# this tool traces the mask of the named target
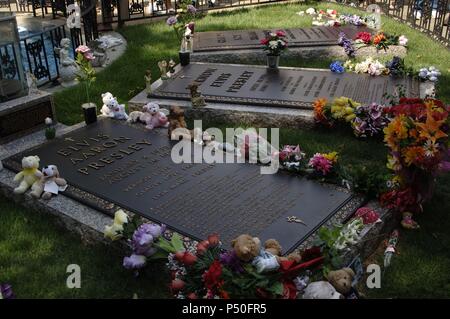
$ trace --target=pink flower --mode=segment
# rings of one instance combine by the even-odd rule
[[[310,166],[317,172],[323,174],[321,175],[326,175],[331,171],[332,167],[332,162],[319,153],[317,153],[310,159],[309,163],[309,167]]]
[[[277,32],[276,30],[276,35],[279,37],[285,37],[286,36],[284,32],[280,30],[278,30]]]
[[[90,48],[88,46],[84,45],[81,45],[77,47],[75,51],[78,53],[80,53],[84,54],[90,51]]]
[[[267,38],[265,38],[261,40],[260,43],[260,44],[265,45],[267,45],[269,41],[269,39]]]

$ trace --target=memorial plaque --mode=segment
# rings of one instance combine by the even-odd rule
[[[302,178],[281,172],[271,175],[260,175],[260,165],[245,163],[174,163],[171,158],[172,146],[177,142],[169,141],[166,130],[149,132],[122,122],[105,119],[8,159],[4,162],[5,166],[17,170],[22,157],[28,155],[39,155],[42,165],[56,164],[71,188],[77,188],[157,222],[164,223],[176,231],[196,239],[205,239],[209,233],[218,232],[225,243],[241,233],[250,233],[263,239],[278,238],[287,253],[304,240],[352,198],[351,194]],[[298,216],[305,224],[287,222],[287,216]]]
[[[201,32],[195,33],[194,44],[194,52],[208,51],[227,50],[248,49],[261,48],[260,41],[265,38],[268,33],[275,30],[256,29],[258,30],[243,30],[221,31]],[[370,28],[349,25],[340,27],[326,26],[318,26],[307,28],[301,28],[281,29],[285,32],[288,43],[288,47],[300,47],[323,46],[337,45],[338,36],[340,32],[344,32],[349,38],[354,38],[358,32],[371,32]]]
[[[206,101],[268,106],[275,107],[312,108],[313,102],[318,98],[326,98],[331,100],[337,97],[345,96],[364,104],[368,104],[373,102],[382,103],[387,102],[384,94],[392,94],[398,85],[404,86],[406,96],[419,96],[419,83],[411,78],[394,79],[388,76],[380,76],[374,77],[367,74],[346,73],[338,74],[325,70],[294,68],[281,68],[277,70],[268,69],[264,66],[203,63],[192,63],[182,68],[169,79],[165,81],[151,93],[153,97],[190,100],[190,93],[188,87],[194,81],[200,83],[200,89]]]

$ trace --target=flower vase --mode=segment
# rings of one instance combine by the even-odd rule
[[[189,65],[190,61],[190,51],[180,51],[179,54],[179,58],[181,66],[184,66]]]
[[[55,138],[56,132],[56,130],[54,126],[50,126],[52,127],[47,127],[45,130],[45,135],[46,139],[50,140],[51,139]]]
[[[92,103],[84,103],[83,105],[82,103],[83,114],[84,112],[84,117],[86,125],[88,125],[96,122],[97,120],[97,108],[96,104]]]
[[[280,56],[278,55],[267,55],[267,67],[273,69],[277,69],[279,66],[279,62]]]

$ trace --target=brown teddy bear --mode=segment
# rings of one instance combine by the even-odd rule
[[[232,240],[231,244],[235,252],[237,257],[244,262],[248,262],[252,260],[260,254],[261,244],[259,238],[246,234],[243,234]]]
[[[278,262],[291,260],[289,261],[294,261],[298,264],[301,260],[301,256],[299,253],[295,252],[292,253],[287,256],[282,256],[282,248],[278,241],[274,239],[267,239],[264,245],[265,251],[270,253],[277,257]]]
[[[169,123],[168,131],[168,135],[171,140],[172,136],[172,132],[177,129],[180,128],[186,128],[187,126],[184,117],[184,110],[178,106],[171,106],[170,109],[168,117]]]
[[[353,279],[355,275],[354,271],[350,268],[342,268],[342,269],[334,271],[330,271],[326,277],[327,279],[338,292],[345,296],[351,293],[353,289],[352,284]]]
[[[42,198],[47,200],[51,198],[53,194],[57,195],[60,192],[64,191],[67,187],[67,183],[65,179],[61,178],[58,169],[56,165],[48,165],[42,169],[43,176],[42,179],[43,188],[44,192],[42,194]]]

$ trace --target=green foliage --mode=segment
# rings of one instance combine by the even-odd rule
[[[364,194],[370,198],[377,198],[379,194],[384,192],[386,189],[386,183],[390,176],[390,174],[384,165],[373,163],[368,164],[363,164],[351,165],[341,168],[341,173],[343,178],[349,182],[351,187],[353,191]]]
[[[95,82],[96,78],[96,74],[95,70],[92,66],[90,60],[86,59],[84,55],[80,52],[78,52],[75,61],[79,67],[79,71],[76,76],[77,80],[85,86],[87,98],[87,102],[89,103],[91,102],[89,93],[91,85]]]

